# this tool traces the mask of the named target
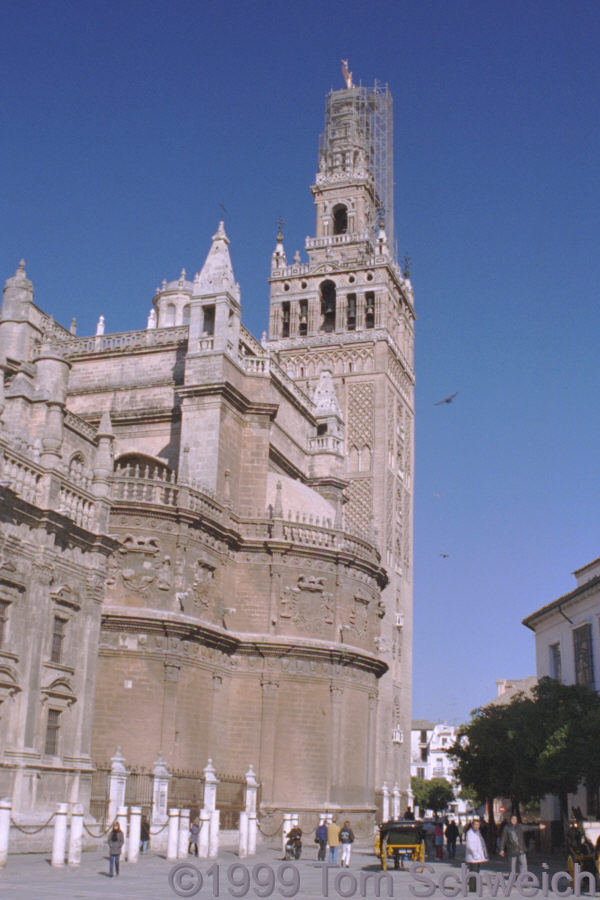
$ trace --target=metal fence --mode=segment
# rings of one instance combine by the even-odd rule
[[[171,773],[167,804],[169,808],[189,809],[192,820],[198,816],[203,803],[204,789],[204,775],[202,771],[176,770]],[[244,808],[244,791],[246,783],[245,777],[219,773],[215,773],[218,779],[216,805],[220,812],[220,827],[224,830],[239,829],[239,814]],[[125,798],[125,806],[140,806],[144,815],[151,817],[153,793],[153,774],[151,770],[133,768],[129,770],[126,783]],[[99,823],[106,824],[109,808],[110,776],[110,766],[105,764],[97,766],[92,778],[90,813]],[[256,803],[260,804],[260,787]]]

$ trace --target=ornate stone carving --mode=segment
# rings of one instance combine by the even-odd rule
[[[329,626],[333,625],[335,616],[332,593],[326,590],[325,579],[320,576],[311,576],[300,575],[295,587],[286,587],[280,597],[280,619],[291,620],[298,630],[319,633],[328,630]]]

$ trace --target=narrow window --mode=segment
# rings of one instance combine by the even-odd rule
[[[373,292],[367,292],[365,296],[365,328],[374,328],[375,322],[375,298]]]
[[[558,681],[562,681],[562,669],[561,660],[560,643],[555,643],[549,646],[550,654],[550,677]]]
[[[590,624],[585,624],[573,630],[574,659],[575,663],[575,683],[594,687],[594,678],[592,648],[592,636]]]
[[[428,756],[428,752],[427,748],[422,748],[421,751],[421,761],[426,762],[427,762]]]
[[[62,660],[64,640],[67,621],[61,617],[55,616],[53,622],[53,628],[51,650],[51,661],[55,663],[60,663]]]
[[[45,742],[45,754],[49,756],[58,756],[59,730],[59,726],[60,710],[53,709],[49,709],[47,719]]]
[[[189,324],[190,320],[190,303],[183,305],[182,316],[182,324]]]
[[[8,601],[0,601],[0,647],[4,646],[7,636],[8,613],[10,605]]]
[[[321,331],[326,332],[331,332],[335,330],[336,304],[336,289],[335,284],[331,281],[326,281],[321,284],[321,312],[322,318]]]
[[[203,306],[203,335],[210,336],[214,335],[215,323],[215,306],[213,305]]]
[[[352,293],[347,295],[347,330],[356,330],[356,294]]]
[[[306,336],[307,334],[308,305],[308,300],[300,300],[299,307],[299,332],[300,336]]]
[[[333,209],[333,231],[334,235],[346,234],[347,230],[348,224],[347,210],[346,206],[339,204]]]
[[[282,305],[282,337],[289,337],[290,329],[290,303],[285,301]]]

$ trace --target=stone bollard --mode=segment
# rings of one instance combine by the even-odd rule
[[[0,870],[6,866],[8,853],[11,808],[12,810],[11,801],[7,798],[0,799]]]
[[[168,815],[167,855],[167,860],[172,861],[176,860],[178,857],[178,843],[179,821],[179,809],[170,809]]]
[[[129,862],[134,863],[138,862],[140,847],[141,819],[142,811],[140,806],[130,807],[129,837],[127,857]]]
[[[382,786],[382,821],[385,822],[389,820],[390,816],[390,798],[388,785],[385,781]]]
[[[120,826],[124,839],[122,850],[121,859],[125,862],[128,858],[127,852],[128,846],[127,842],[128,834],[128,808],[125,806],[119,806],[117,810],[116,819]]]
[[[209,858],[213,858],[217,857],[219,848],[220,814],[220,810],[216,809],[211,813],[210,824],[209,849]]]
[[[54,867],[60,867],[64,866],[65,860],[67,825],[68,803],[58,803],[55,816],[52,853],[51,865]]]
[[[179,826],[178,845],[178,858],[183,859],[187,858],[188,854],[190,826],[190,809],[182,809],[180,812]]]
[[[117,816],[119,807],[123,806],[125,801],[125,794],[128,771],[125,766],[125,760],[121,752],[121,748],[118,747],[116,753],[111,759],[111,770],[109,786],[109,802],[108,821],[112,825]]]
[[[209,854],[210,812],[204,808],[200,811],[199,822],[200,829],[199,833],[198,848],[200,858],[207,858]]]
[[[282,855],[285,860],[286,854],[286,848],[287,835],[291,827],[292,815],[289,813],[283,813],[282,836]]]
[[[400,791],[397,781],[392,788],[392,819],[400,819]]]
[[[70,828],[68,855],[68,866],[79,866],[81,861],[82,846],[83,838],[83,807],[79,804],[75,804],[72,810]]]
[[[245,858],[248,854],[248,813],[243,810],[240,812],[239,831],[239,858]]]
[[[256,851],[257,833],[257,817],[256,813],[250,813],[248,816],[248,844],[247,851],[249,856],[255,855]]]

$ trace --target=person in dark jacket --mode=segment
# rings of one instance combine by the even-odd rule
[[[527,862],[525,838],[525,833],[536,830],[541,830],[545,829],[545,824],[535,825],[525,825],[520,823],[516,815],[512,815],[509,823],[507,823],[502,832],[500,843],[500,857],[508,856],[511,866],[511,872],[516,872],[516,865],[518,859],[520,873],[527,872]]]
[[[109,851],[109,872],[111,878],[114,871],[118,877],[119,873],[120,856],[124,842],[124,835],[121,829],[118,820],[113,825],[113,827],[109,834],[107,843]]]
[[[453,819],[451,819],[446,827],[445,832],[449,858],[455,858],[456,854],[456,844],[459,833],[458,828]]]
[[[150,834],[150,824],[147,817],[144,815],[141,820],[140,831],[140,852],[142,853],[147,852],[149,844]]]
[[[352,844],[356,838],[350,826],[350,823],[347,819],[344,823],[340,832],[340,840],[342,849],[341,858],[341,866],[350,867]]]
[[[323,862],[326,860],[327,840],[327,824],[322,820],[316,830],[315,839],[319,844],[317,860]]]

